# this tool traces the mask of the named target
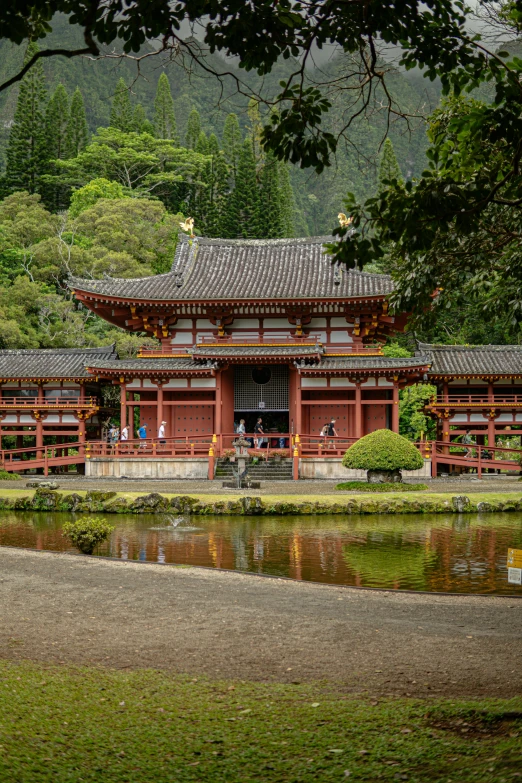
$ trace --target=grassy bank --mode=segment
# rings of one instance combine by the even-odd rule
[[[78,513],[179,513],[193,515],[281,515],[340,514],[477,513],[522,511],[522,492],[472,493],[467,494],[418,492],[398,493],[358,493],[342,492],[302,496],[286,495],[242,496],[234,494],[198,494],[184,495],[151,493],[145,496],[136,492],[80,491],[68,494],[46,489],[31,490],[0,489],[0,510],[59,511]]]
[[[522,699],[447,702],[394,699],[374,701],[340,695],[326,685],[274,685],[190,679],[154,671],[115,672],[96,669],[53,668],[0,662],[0,779],[14,783],[82,781],[89,783],[193,781],[238,783],[248,781],[278,782],[355,781],[467,782],[512,781],[519,772],[522,735]]]

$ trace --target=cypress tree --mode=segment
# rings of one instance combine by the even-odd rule
[[[56,167],[53,163],[54,160],[68,158],[67,136],[69,121],[69,100],[64,86],[60,83],[56,88],[47,105],[45,121],[46,121],[46,152],[48,160],[48,171],[56,176]],[[54,211],[67,207],[68,199],[68,189],[54,180],[53,184],[47,183],[41,186],[40,191],[47,206]]]
[[[388,187],[384,182],[395,180],[400,183],[403,182],[402,174],[395,153],[391,139],[387,138],[384,143],[378,173],[378,190],[380,192]]]
[[[295,227],[297,211],[297,206],[293,189],[290,178],[290,173],[288,164],[284,162],[278,162],[278,167],[280,195],[280,212],[281,228],[282,232],[281,237],[296,237]]]
[[[267,154],[261,174],[261,206],[260,210],[261,224],[260,226],[263,237],[270,238],[276,238],[284,236],[283,229],[281,195],[281,190],[279,180],[279,167],[277,161],[272,154]]]
[[[208,140],[204,131],[201,131],[198,137],[198,139],[195,147],[195,151],[201,154],[205,155],[209,154],[209,147]]]
[[[69,100],[64,86],[60,82],[57,86],[47,105],[46,116],[47,152],[50,159],[62,159],[67,157],[67,136],[69,121]]]
[[[21,81],[15,114],[9,137],[6,156],[6,183],[10,190],[27,190],[30,194],[39,190],[41,175],[45,173],[47,158],[47,140],[45,116],[45,108],[47,96],[44,73],[41,59],[37,61]],[[34,42],[30,42],[26,52],[25,63],[38,51],[38,45]]]
[[[142,103],[137,103],[132,114],[132,130],[136,133],[144,133],[144,128],[147,124],[147,118],[145,114],[145,110],[141,104]]]
[[[227,227],[233,237],[256,238],[262,236],[260,221],[260,196],[256,173],[256,165],[251,138],[246,138],[242,146],[237,173],[236,184],[227,211]]]
[[[241,151],[242,143],[242,136],[237,116],[233,112],[227,116],[224,126],[222,145],[225,160],[229,167],[232,186],[235,182]]]
[[[157,88],[154,104],[154,131],[157,138],[170,139],[178,141],[176,121],[174,109],[174,103],[171,92],[169,80],[166,74],[162,73],[159,78]]]
[[[122,131],[127,133],[133,131],[133,112],[129,96],[128,89],[123,78],[120,78],[117,85],[112,104],[109,125]]]
[[[67,157],[76,157],[88,144],[89,136],[84,103],[82,94],[77,87],[72,97],[70,109],[66,140]]]
[[[213,132],[208,139],[208,154],[213,156],[217,156],[220,152],[219,143],[216,135]]]
[[[223,152],[218,150],[217,154],[213,154],[211,163],[212,169],[212,173],[209,179],[209,201],[206,222],[206,231],[208,236],[228,238],[229,236],[226,222],[229,193],[228,182],[228,169]]]
[[[192,109],[188,118],[186,137],[186,142],[185,146],[189,149],[195,150],[198,142],[201,131],[201,124],[199,112],[195,109]]]

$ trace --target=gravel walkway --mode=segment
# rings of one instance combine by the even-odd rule
[[[149,667],[212,677],[274,682],[335,681],[343,691],[416,696],[508,697],[521,693],[522,647],[522,600],[514,598],[428,595],[358,590],[199,569],[118,562],[70,555],[0,548],[0,658],[16,660],[29,659],[46,663],[85,664],[124,668]]]
[[[70,492],[94,489],[111,490],[124,492],[194,494],[266,495],[338,495],[343,494],[335,490],[338,481],[285,481],[261,482],[261,488],[253,490],[222,489],[222,481],[191,480],[168,481],[148,479],[108,479],[62,476],[49,476],[59,483],[61,491]],[[515,477],[497,479],[497,478],[479,480],[470,478],[448,480],[438,479],[426,482],[430,492],[453,492],[459,494],[474,492],[522,492],[522,483]],[[26,481],[35,479],[30,477],[23,477],[18,481],[1,481],[0,488],[11,489],[24,489]],[[43,476],[36,480],[45,480]],[[353,490],[347,494],[354,495]]]

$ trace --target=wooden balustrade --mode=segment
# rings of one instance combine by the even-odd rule
[[[87,397],[82,400],[78,397],[70,397],[64,396],[41,399],[34,397],[13,397],[3,396],[0,400],[0,408],[20,408],[43,409],[49,408],[54,409],[58,407],[88,409],[98,407],[98,402],[96,397]]]

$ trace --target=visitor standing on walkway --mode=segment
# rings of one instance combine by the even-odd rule
[[[138,432],[138,436],[140,440],[140,449],[146,447],[147,430],[147,426],[146,424],[142,424],[139,429]]]
[[[264,431],[261,417],[258,417],[257,421],[254,428],[254,433],[255,437],[254,442],[255,448],[261,448],[264,442],[264,438],[262,436],[264,435]]]
[[[245,420],[244,419],[240,419],[239,425],[237,427],[237,434],[242,435],[244,436],[246,432]]]
[[[158,437],[160,444],[164,445],[166,444],[165,435],[165,429],[166,421],[162,421],[158,430]]]

